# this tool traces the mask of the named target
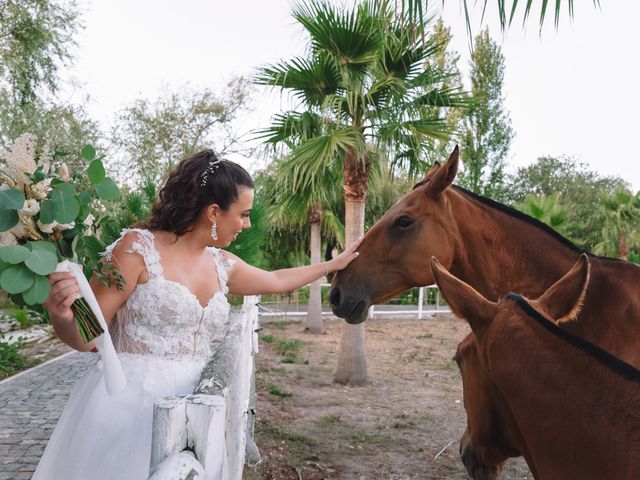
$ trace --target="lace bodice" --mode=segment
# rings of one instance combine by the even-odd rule
[[[229,311],[230,307],[226,298],[228,273],[233,264],[223,256],[221,251],[215,248],[208,248],[215,261],[221,289],[211,297],[204,308],[196,297],[186,286],[164,277],[159,253],[155,247],[154,236],[150,231],[141,229],[125,229],[119,239],[107,248],[103,255],[109,261],[112,257],[112,251],[120,240],[130,232],[135,232],[137,239],[126,252],[142,255],[150,278],[146,283],[138,284],[131,295],[118,311],[109,328],[117,351],[122,352],[153,355],[167,358],[205,360],[210,357],[215,343],[221,340],[228,326]]]

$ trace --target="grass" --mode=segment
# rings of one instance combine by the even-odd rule
[[[296,363],[298,359],[297,355],[302,343],[301,341],[295,339],[291,340],[276,337],[272,335],[264,335],[260,337],[263,342],[273,345],[274,351],[282,355],[281,363],[290,364]]]
[[[16,343],[6,343],[1,340],[5,337],[0,334],[0,379],[8,377],[14,374],[18,371],[27,367],[30,366],[30,362],[20,353],[20,349],[22,346],[22,342],[19,338]]]
[[[283,399],[288,398],[292,396],[292,394],[283,390],[282,388],[275,384],[258,378],[256,380],[256,386],[266,391],[270,394],[278,398]]]

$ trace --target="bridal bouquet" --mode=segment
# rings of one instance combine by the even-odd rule
[[[9,293],[16,303],[31,305],[43,303],[49,295],[51,288],[47,276],[55,271],[69,271],[67,260],[82,271],[77,263],[86,263],[88,247],[95,238],[94,231],[95,209],[101,207],[101,201],[116,200],[120,195],[119,189],[111,178],[107,177],[101,159],[96,156],[95,149],[88,145],[83,148],[81,154],[88,166],[81,172],[70,172],[66,165],[60,161],[61,155],[49,150],[46,145],[38,151],[36,136],[26,133],[17,139],[11,150],[0,152],[0,288]],[[105,332],[84,296],[75,301],[72,306],[79,330],[85,342],[92,340]],[[91,262],[98,268],[97,275],[102,280],[114,281],[122,289],[122,279],[113,267],[97,262]]]

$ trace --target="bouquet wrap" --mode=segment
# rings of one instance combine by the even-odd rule
[[[109,332],[108,327],[94,294],[84,274],[81,266],[75,263],[66,260],[57,264],[56,272],[68,272],[76,278],[80,289],[80,294],[86,301],[104,331],[104,333],[93,340],[95,344],[103,362],[103,370],[106,389],[109,394],[113,394],[122,391],[126,386],[126,379],[121,364],[114,347]]]

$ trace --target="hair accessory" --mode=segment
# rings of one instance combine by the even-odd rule
[[[215,223],[213,223],[211,229],[211,238],[215,241],[219,240],[218,239],[217,230],[217,224]]]
[[[200,186],[202,187],[206,186],[209,174],[213,174],[219,167],[219,166],[222,161],[222,159],[215,159],[217,160],[210,161],[206,169],[202,172]]]

